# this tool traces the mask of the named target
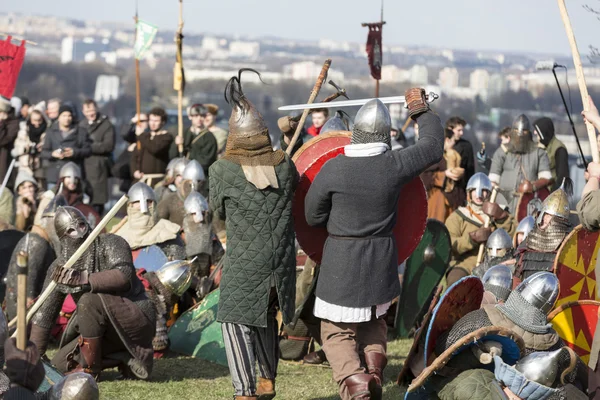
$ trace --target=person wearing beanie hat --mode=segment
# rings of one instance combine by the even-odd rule
[[[212,133],[216,139],[217,143],[218,153],[220,154],[224,152],[227,139],[229,133],[224,129],[216,125],[219,108],[216,104],[203,104],[207,111],[206,115],[204,117],[204,127]]]
[[[409,114],[420,126],[420,138],[416,145],[401,150],[391,151],[391,119],[387,107],[378,99],[372,99],[359,110],[355,118],[350,145],[345,146],[344,154],[327,161],[313,180],[305,199],[305,218],[309,226],[325,226],[329,234],[325,244],[317,285],[314,315],[321,319],[321,339],[342,399],[382,399],[383,372],[386,366],[387,328],[384,317],[393,301],[400,293],[397,244],[392,231],[395,226],[398,202],[404,186],[442,158],[444,149],[444,131],[439,118],[428,106],[424,89],[414,88],[405,92]]]
[[[36,195],[37,189],[37,183],[34,177],[30,173],[25,170],[19,170],[15,183],[15,190],[17,194],[16,209],[15,226],[17,230],[25,231],[29,231],[33,225],[38,203]]]
[[[534,121],[534,131],[539,140],[539,145],[546,150],[550,164],[550,171],[554,181],[553,190],[558,189],[563,182],[564,178],[569,177],[568,153],[566,147],[563,142],[558,139],[555,134],[555,128],[552,120],[548,117],[544,117]]]
[[[73,108],[66,104],[62,104],[59,108],[57,121],[50,126],[46,133],[42,150],[41,157],[48,162],[46,169],[46,178],[49,189],[52,189],[58,181],[61,168],[69,162],[74,162],[82,171],[85,179],[85,173],[83,161],[92,154],[91,141],[86,130],[74,123],[74,112]]]

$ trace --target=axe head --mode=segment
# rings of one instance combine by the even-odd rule
[[[334,87],[336,89],[338,96],[342,96],[348,99],[349,99],[346,93],[346,89],[342,88],[336,84],[333,80],[329,80],[329,82],[328,83]]]

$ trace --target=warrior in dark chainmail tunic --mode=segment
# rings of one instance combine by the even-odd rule
[[[76,316],[79,335],[75,340],[61,348],[51,362],[61,371],[82,371],[98,377],[103,367],[103,360],[116,353],[129,353],[128,357],[113,361],[112,367],[119,366],[126,376],[147,379],[152,369],[152,339],[154,335],[156,311],[153,304],[147,297],[142,283],[136,276],[129,246],[122,238],[111,234],[99,235],[70,269],[62,268],[90,234],[91,228],[82,213],[73,207],[60,207],[55,216],[55,228],[61,244],[61,253],[49,269],[44,287],[53,281],[58,284],[32,319],[31,341],[36,344],[41,354],[45,353],[49,335],[67,294],[71,294],[78,307]]]

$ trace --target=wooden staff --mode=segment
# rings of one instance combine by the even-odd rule
[[[481,243],[479,248],[476,265],[480,265],[483,260],[485,248],[485,243]],[[497,196],[498,192],[497,188],[493,188],[489,201],[494,204],[496,201]],[[484,228],[489,228],[491,224],[492,218],[488,216],[484,224]]]
[[[307,104],[312,104],[316,98],[325,80],[332,61],[331,59],[327,59],[323,65],[322,69],[318,78],[314,86],[310,96]],[[301,131],[304,126],[307,116],[310,110],[305,108],[301,117],[293,137],[292,138],[286,151],[288,155],[290,155],[299,137]]]
[[[571,49],[579,87],[583,105],[584,111],[589,111],[589,96],[580,56],[569,16],[565,4],[565,0],[558,0],[560,12],[565,28]],[[593,160],[596,164],[600,160],[598,152],[598,148],[596,138],[596,131],[593,125],[586,121],[586,126]]]
[[[128,197],[124,194],[121,198],[105,216],[89,235],[84,242],[69,259],[63,267],[65,269],[73,268],[73,266],[97,237],[104,229],[109,222],[128,201]],[[29,322],[33,316],[46,300],[55,288],[57,285],[55,281],[51,281],[43,292],[27,313],[26,321]],[[13,327],[17,321],[17,317],[9,322],[9,327]],[[18,326],[16,331],[13,337],[19,333]]]
[[[21,350],[25,350],[27,342],[27,288],[28,266],[28,255],[27,251],[28,249],[29,235],[27,235],[25,249],[18,252],[16,261],[17,263],[17,320],[17,348]]]
[[[182,47],[183,34],[182,33],[184,23],[183,21],[182,0],[179,0],[179,14],[178,29],[176,39],[177,47],[175,71],[174,72],[175,86],[177,87],[178,95],[178,136],[183,142],[183,113],[182,109],[183,105],[183,70]],[[183,156],[183,144],[179,144],[178,147],[179,156]]]
[[[5,33],[0,33],[0,37],[4,37],[9,38],[7,37],[12,37],[12,40],[23,41],[27,44],[30,45],[38,45],[38,43],[37,42],[29,41],[22,37],[13,36],[9,34]]]
[[[140,86],[140,68],[139,59],[135,57],[135,65],[136,99],[136,104],[137,126],[141,125],[140,124],[141,103]],[[135,36],[137,41],[137,30],[138,16],[136,11],[135,21],[136,25]],[[139,149],[139,140],[138,143],[138,151]]]

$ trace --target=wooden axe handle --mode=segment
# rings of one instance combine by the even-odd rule
[[[23,351],[25,350],[27,342],[27,279],[28,271],[28,256],[27,252],[22,250],[18,252],[17,257],[17,333],[17,348]]]
[[[483,244],[480,244],[477,259],[476,266],[480,265],[483,260],[484,256],[485,247],[485,243],[481,243]],[[495,203],[496,201],[497,196],[498,192],[497,188],[494,188],[491,193],[490,200],[491,203]],[[489,228],[491,224],[491,217],[488,217],[485,222],[484,225],[485,228]]]
[[[312,91],[307,104],[313,103],[317,96],[325,80],[332,61],[331,59],[327,59],[323,65],[322,69]],[[287,154],[290,155],[298,139],[303,127],[310,109],[304,109],[302,116],[299,122],[293,137],[292,138],[287,149]]]
[[[568,39],[570,45],[578,83],[582,100],[584,111],[589,111],[589,96],[580,56],[569,16],[565,4],[565,0],[558,0],[560,12],[565,28]],[[595,163],[599,162],[598,148],[596,138],[596,131],[592,123],[586,122],[586,126],[593,160]]]

